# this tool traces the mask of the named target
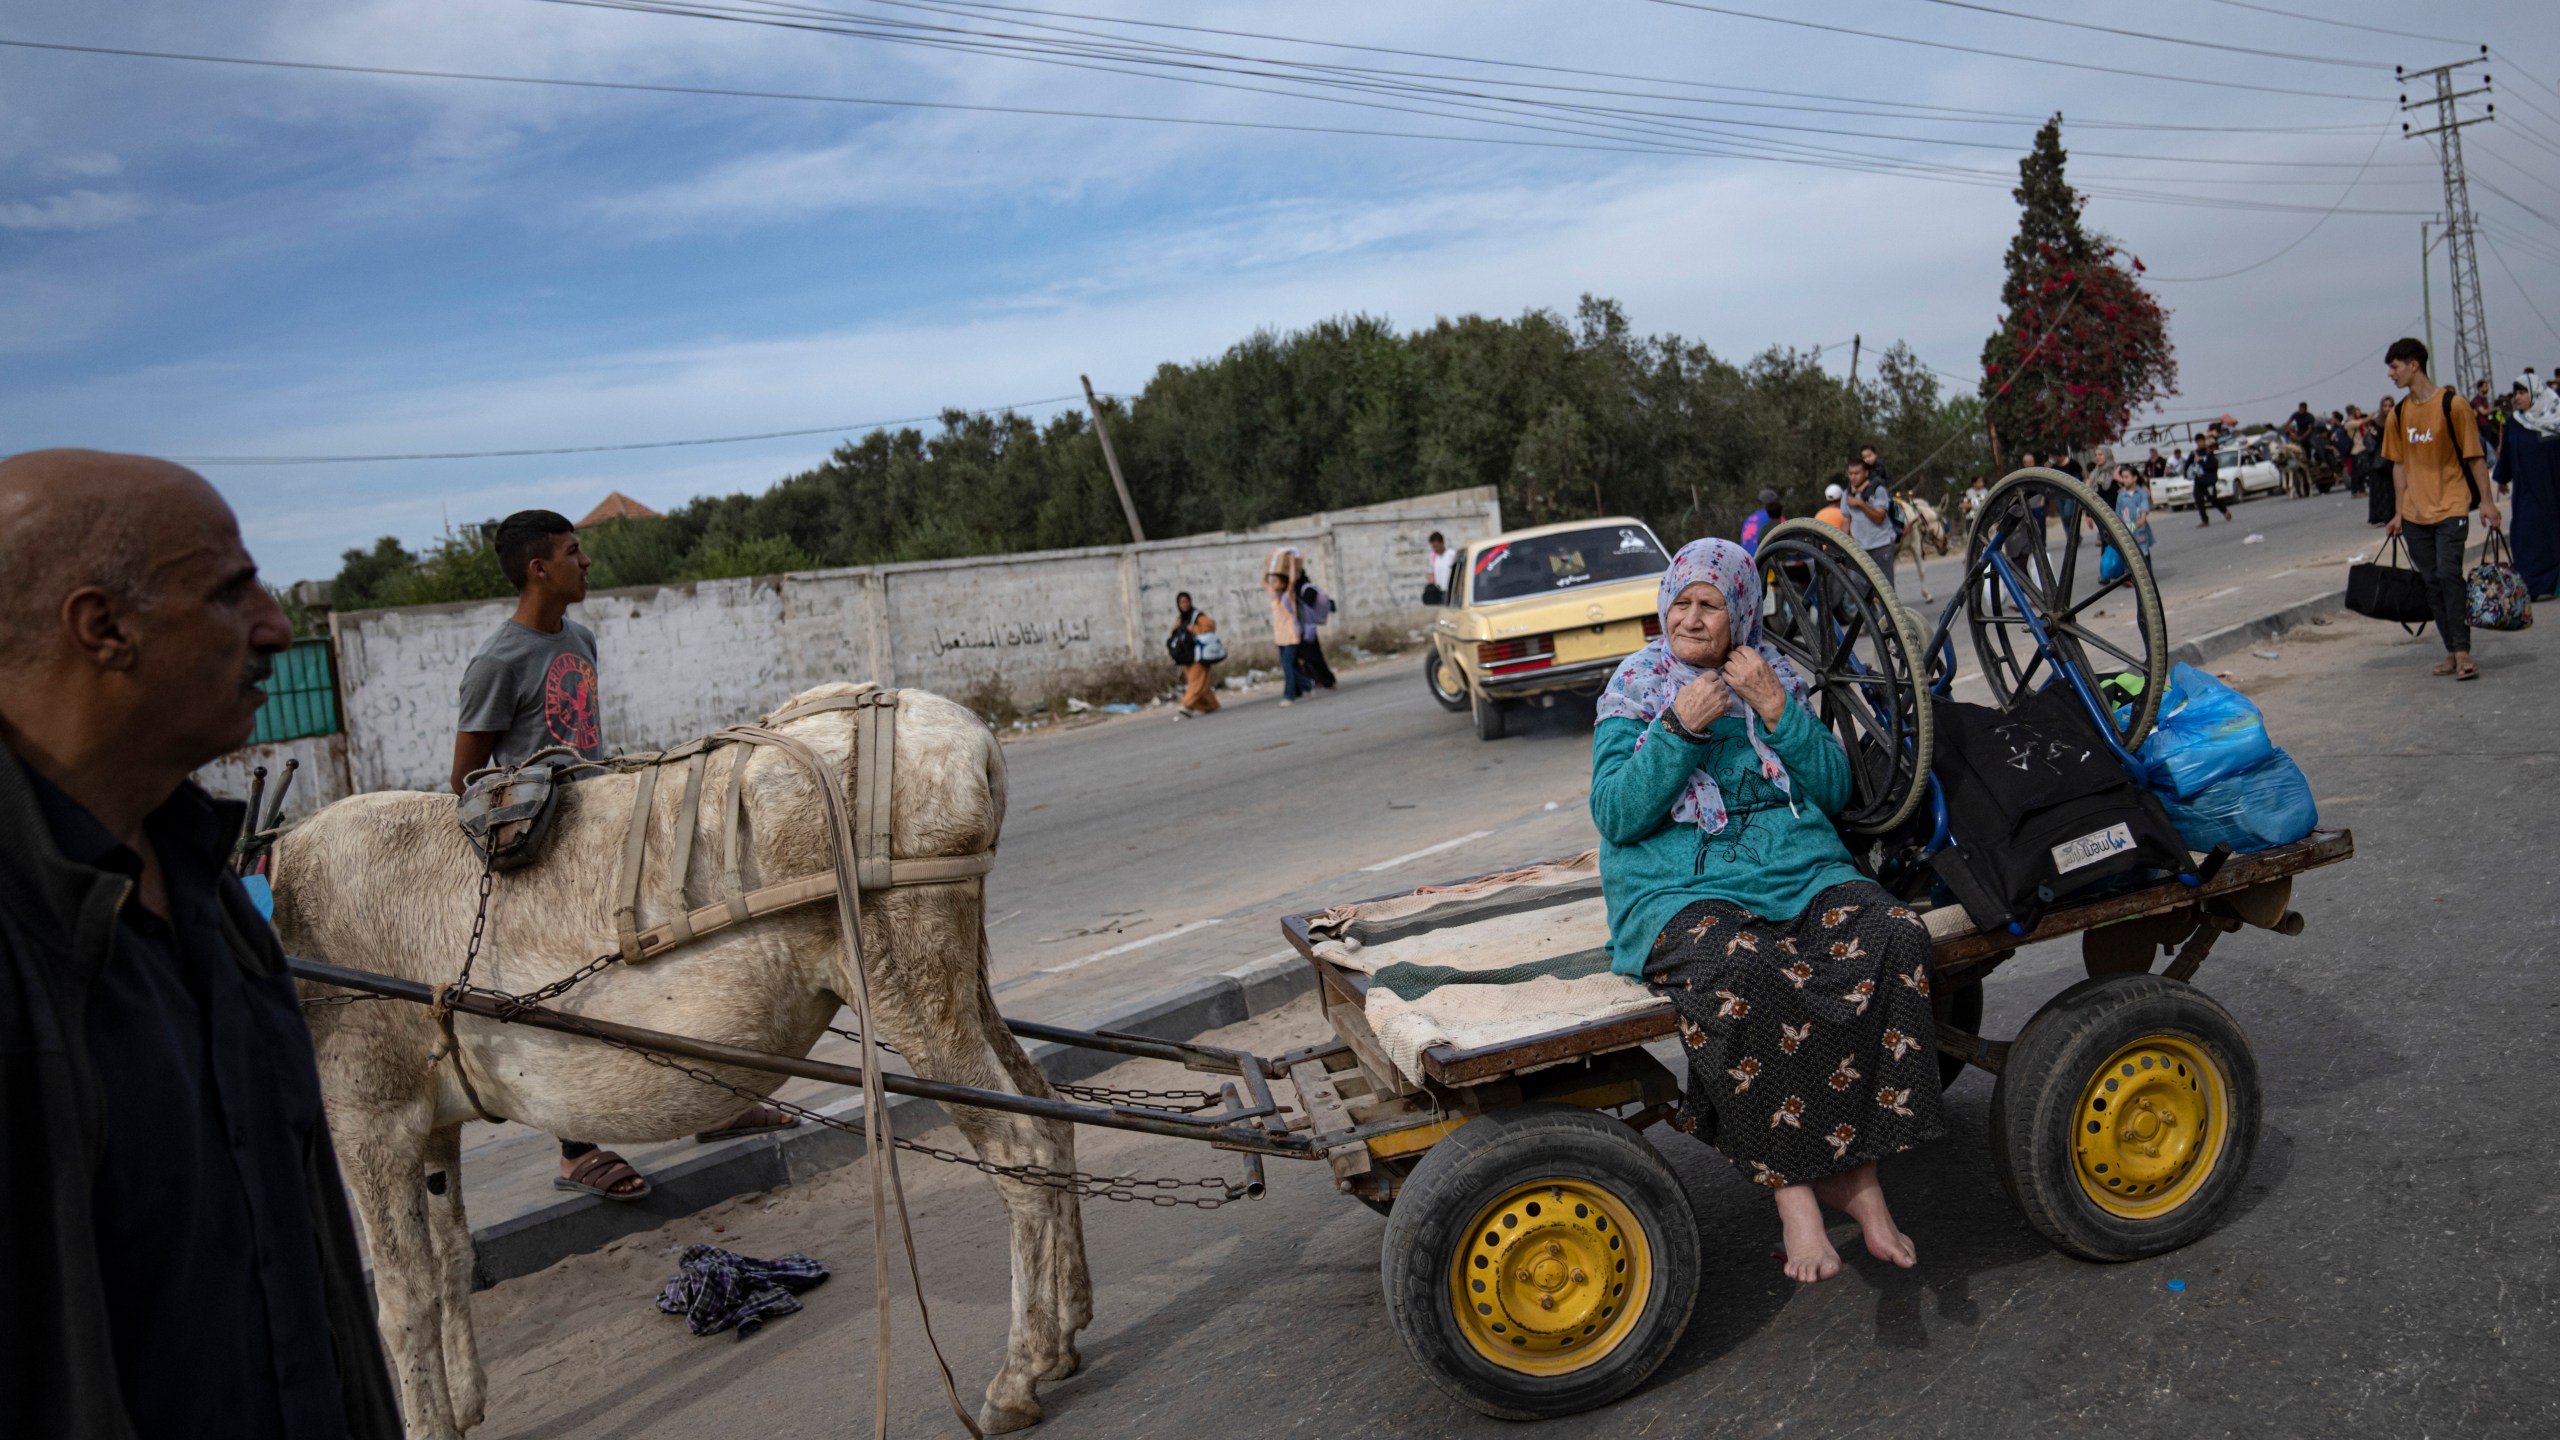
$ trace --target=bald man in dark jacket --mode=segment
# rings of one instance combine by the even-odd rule
[[[291,639],[283,614],[258,580],[226,504],[198,475],[167,462],[82,451],[43,451],[0,461],[0,1229],[0,1404],[11,1434],[108,1440],[210,1437],[395,1440],[401,1429],[320,1098],[311,1047],[276,940],[224,863],[244,814],[188,782],[192,770],[247,740],[271,657]]]

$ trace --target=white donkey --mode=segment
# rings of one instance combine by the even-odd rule
[[[1909,557],[1925,603],[1933,599],[1926,583],[1924,557],[1931,552],[1943,557],[1951,551],[1948,529],[1940,512],[1928,502],[1915,496],[1907,496],[1896,499],[1904,511],[1905,527],[1900,544],[1900,552]]]
[[[739,1097],[588,1039],[456,1015],[465,1075],[458,1078],[426,1006],[389,1001],[308,1007],[329,1120],[374,1265],[382,1332],[412,1440],[451,1440],[483,1419],[485,1384],[469,1317],[474,1255],[460,1179],[459,1129],[481,1108],[555,1134],[613,1144],[669,1140],[715,1127],[738,1111]],[[384,791],[343,799],[288,830],[275,844],[276,926],[288,953],[436,985],[453,980],[469,938],[483,865],[458,829],[454,796]],[[632,965],[613,964],[553,1002],[557,1009],[775,1054],[805,1055],[852,992],[832,902],[779,911]],[[1054,1093],[999,1018],[989,986],[982,879],[865,890],[861,932],[876,1027],[921,1076],[1041,1097]],[[654,785],[636,924],[646,927],[748,889],[830,872],[831,830],[822,796],[788,754],[728,743],[706,757],[691,842],[676,837],[684,785]],[[563,785],[544,856],[531,867],[497,875],[473,983],[523,994],[618,948],[612,899],[641,780],[626,771]],[[1075,1371],[1074,1334],[1091,1322],[1091,1296],[1077,1198],[1062,1191],[1002,1178],[994,1182],[1010,1220],[1013,1313],[1006,1355],[979,1413],[986,1431],[1017,1430],[1041,1418],[1034,1382]],[[974,855],[994,848],[1005,809],[1005,763],[988,727],[957,703],[913,689],[898,696],[890,854],[900,859]],[[980,1156],[994,1163],[1074,1170],[1070,1124],[957,1108],[950,1115]],[[852,810],[857,718],[840,707],[780,720],[775,728],[817,754]],[[744,765],[735,860],[724,822],[732,772]],[[722,1069],[722,1079],[769,1095],[781,1077]],[[839,683],[799,695],[785,711],[858,693]]]

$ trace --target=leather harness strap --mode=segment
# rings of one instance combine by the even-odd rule
[[[614,911],[618,946],[626,964],[641,958],[636,936],[636,917],[649,822],[653,817],[654,793],[659,767],[653,764],[641,772],[624,848],[617,891],[621,898]]]
[[[745,771],[750,760],[775,727],[825,711],[848,710],[854,713],[853,791],[854,882],[858,891],[965,882],[989,874],[995,861],[992,850],[959,856],[893,858],[893,779],[899,691],[869,688],[786,706],[756,726],[731,727],[655,756],[633,758],[642,771],[616,884],[615,935],[622,961],[636,964],[724,929],[837,895],[837,878],[830,872],[748,889],[742,879]],[[675,847],[669,866],[677,910],[666,922],[643,929],[637,924],[648,837],[653,821],[657,770],[678,757],[687,760],[686,780],[674,824]],[[722,810],[724,895],[701,908],[686,909],[686,888],[709,751],[722,746],[736,747]]]
[[[669,872],[677,906],[677,915],[670,920],[674,944],[685,944],[695,937],[684,905],[688,895],[688,880],[703,780],[709,754],[707,748],[695,752],[687,758],[685,786],[679,807],[674,850]]]

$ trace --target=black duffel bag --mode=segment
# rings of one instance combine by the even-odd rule
[[[2403,540],[2395,534],[2387,542],[2380,561],[2354,564],[2349,569],[2345,605],[2352,613],[2421,629],[2433,616],[2423,575],[2407,563]]]
[[[2007,711],[1940,698],[1934,700],[1935,734],[1932,769],[1946,803],[1951,842],[1931,856],[1930,865],[1980,930],[2031,929],[2052,903],[2131,870],[2186,873],[2190,855],[2157,799],[2135,782],[2101,738],[2093,720],[2068,684],[2053,684]]]

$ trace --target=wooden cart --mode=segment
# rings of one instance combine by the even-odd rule
[[[1283,931],[1316,972],[1319,999],[1338,1039],[1278,1060],[1303,1112],[1287,1123],[1308,1133],[1342,1190],[1390,1217],[1381,1253],[1385,1298],[1407,1348],[1439,1387],[1481,1412],[1508,1418],[1554,1417],[1604,1404],[1641,1384],[1675,1349],[1698,1293],[1701,1242],[1696,1221],[1674,1173],[1638,1132],[1675,1111],[1681,1078],[1643,1047],[1676,1032],[1669,1003],[1480,1049],[1431,1048],[1411,1079],[1391,1063],[1365,1015],[1371,977],[1320,955],[1312,913],[1284,918]],[[2176,1249],[2211,1231],[2237,1199],[2257,1139],[2263,1098],[2248,1040],[2234,1018],[2191,982],[2216,940],[2247,925],[2298,935],[2302,918],[2289,907],[2292,876],[2351,857],[2352,834],[2339,830],[2231,860],[2196,887],[2171,880],[2058,907],[2026,934],[1983,934],[1936,916],[1938,1039],[1946,1083],[1970,1063],[1995,1074],[1990,1162],[2027,1221],[2060,1250],[2094,1261],[2125,1260]],[[2080,933],[2090,975],[2050,998],[2013,1039],[1981,1037],[1981,981],[2022,947]]]

